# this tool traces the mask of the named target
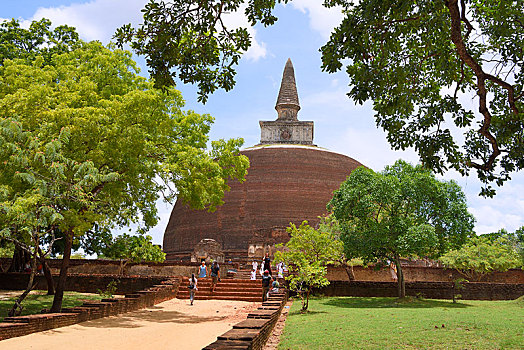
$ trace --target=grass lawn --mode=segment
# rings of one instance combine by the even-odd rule
[[[297,299],[292,305],[278,349],[456,349],[524,349],[524,299],[513,301],[461,301],[456,304],[446,300],[424,300],[412,299],[400,302],[395,298],[328,297],[311,299],[309,305],[309,313],[300,314],[301,302]]]
[[[54,296],[46,294],[46,291],[34,291],[26,297],[22,303],[23,308],[22,315],[26,315],[40,313],[41,310],[45,308],[50,308],[52,304]],[[81,305],[85,299],[96,300],[100,300],[101,296],[94,294],[86,294],[74,292],[64,292],[63,307],[72,307]],[[0,299],[0,323],[7,315],[8,311],[12,308],[14,301],[22,292],[21,290],[19,293],[8,293],[11,295],[13,294],[17,296],[4,299],[5,298]]]

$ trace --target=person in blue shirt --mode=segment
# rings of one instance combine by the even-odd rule
[[[205,260],[204,262],[203,260],[201,266],[199,266],[198,275],[199,278],[203,278],[207,277],[207,268],[205,264]]]

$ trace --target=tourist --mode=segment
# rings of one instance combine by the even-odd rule
[[[217,262],[218,261],[214,261],[212,266],[211,269],[211,276],[212,280],[211,285],[211,292],[214,292],[216,287],[217,282],[220,280],[220,268]]]
[[[260,270],[260,275],[263,276],[264,274],[265,269],[264,268],[264,260],[262,260]]]
[[[254,269],[251,271],[251,275],[250,279],[252,280],[256,280],[256,269]]]
[[[264,269],[269,271],[269,275],[272,275],[271,266],[271,260],[269,256],[269,253],[266,253],[264,260],[263,259],[264,265]]]
[[[275,279],[273,279],[271,291],[271,293],[278,293],[279,291],[279,282]]]
[[[284,263],[283,262],[279,262],[276,267],[277,267],[278,274],[278,278],[283,278]]]
[[[254,271],[255,269],[255,272],[258,268],[258,262],[254,260],[252,263],[252,267]]]
[[[397,274],[397,269],[395,263],[392,261],[390,261],[388,260],[391,276],[394,282],[397,282],[398,279]]]
[[[263,297],[263,302],[267,300],[268,296],[268,293],[270,288],[272,277],[269,273],[270,272],[266,269],[262,277]]]
[[[203,278],[207,277],[207,268],[203,259],[200,268],[199,266],[199,271],[198,276],[199,278]]]
[[[198,290],[197,285],[197,280],[194,273],[192,273],[189,286],[190,298],[190,305],[193,305],[194,298],[196,290]]]

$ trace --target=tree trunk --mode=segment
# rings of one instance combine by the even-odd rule
[[[47,295],[53,295],[55,294],[54,287],[54,283],[52,275],[48,265],[45,259],[45,256],[39,246],[38,250],[39,256],[39,260],[42,265],[42,269],[46,280],[47,288],[48,290]]]
[[[10,267],[9,266],[8,272],[20,272],[24,271],[25,265],[31,258],[27,252],[23,249],[15,244],[15,247]]]
[[[54,281],[50,270],[45,259],[42,259],[41,263],[42,263],[44,275],[47,283],[47,286],[48,290],[47,295],[54,295],[55,293],[54,285]]]
[[[398,296],[400,298],[404,298],[406,294],[405,291],[405,282],[403,273],[399,257],[395,256],[395,264],[397,268],[397,276]]]
[[[353,267],[354,266],[347,262],[345,262],[344,265],[345,270],[348,276],[349,281],[351,282],[355,280],[354,272]]]
[[[58,281],[52,306],[50,312],[57,313],[61,311],[64,291],[67,277],[67,273],[70,261],[72,247],[73,235],[73,231],[64,232],[65,243],[63,258]]]
[[[34,280],[36,269],[36,251],[31,261],[31,270],[29,280],[27,286],[25,290],[18,298],[11,309],[8,313],[8,317],[12,317],[20,314],[22,310],[22,306],[21,303],[30,292],[35,287],[36,283]],[[16,311],[19,309],[19,312]]]
[[[302,311],[306,311],[308,310],[309,302],[309,298],[311,290],[311,286],[310,288],[309,285],[306,293],[306,300],[304,305],[303,303],[303,306]]]

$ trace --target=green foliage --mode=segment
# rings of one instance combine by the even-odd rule
[[[206,102],[208,95],[221,88],[227,91],[234,87],[235,68],[242,54],[251,46],[251,39],[246,27],[228,28],[223,19],[226,14],[243,10],[243,0],[220,0],[206,1],[184,0],[158,1],[150,0],[143,9],[143,24],[134,29],[129,23],[118,29],[115,35],[118,45],[129,43],[134,52],[145,57],[156,86],[170,86],[175,84],[175,79],[188,83],[199,84],[199,101]],[[252,25],[259,22],[265,25],[273,24],[277,20],[270,12],[275,7],[275,1],[248,1],[245,13]]]
[[[376,123],[386,131],[388,140],[394,149],[415,148],[426,166],[440,173],[452,168],[466,175],[471,168],[476,169],[480,180],[485,183],[482,195],[493,196],[495,190],[489,185],[495,182],[499,185],[510,179],[510,174],[523,168],[524,150],[522,144],[523,115],[522,92],[524,85],[524,52],[521,38],[524,34],[524,9],[519,2],[502,2],[493,0],[443,1],[406,1],[402,0],[384,1],[367,0],[356,3],[348,0],[328,1],[329,6],[340,5],[345,9],[345,18],[321,50],[324,70],[334,72],[344,67],[351,81],[348,96],[358,102],[373,101]],[[461,103],[478,95],[479,115]]]
[[[112,280],[107,286],[105,290],[101,290],[99,288],[97,291],[99,295],[103,298],[113,298],[113,296],[118,288],[118,284],[121,282],[118,280]]]
[[[0,240],[0,258],[12,258],[13,256],[14,250],[15,248],[13,243],[6,241]]]
[[[329,202],[328,207],[339,222],[342,233],[341,238],[344,242],[345,253],[348,258],[362,257],[365,263],[383,259],[393,260],[397,257],[425,256],[436,257],[453,247],[459,247],[472,232],[474,221],[472,215],[468,213],[465,197],[459,186],[453,181],[446,182],[437,180],[433,174],[419,166],[413,166],[403,161],[398,161],[392,166],[388,166],[381,174],[363,167],[355,170],[334,194],[333,199]]]
[[[78,47],[80,43],[78,34],[74,28],[66,25],[60,25],[51,30],[51,22],[45,18],[38,21],[32,21],[28,29],[21,28],[18,20],[13,19],[9,21],[5,19],[0,25],[0,66],[7,59],[14,59],[18,58],[23,59],[27,62],[31,62],[35,60],[37,56],[42,56],[46,65],[51,63],[53,54],[62,54]]]
[[[464,275],[468,280],[479,281],[487,274],[494,271],[506,271],[511,268],[519,267],[519,257],[517,253],[508,243],[508,239],[503,237],[493,240],[488,237],[471,237],[460,249],[452,250],[443,255],[440,259],[445,266],[456,269]]]
[[[336,72],[344,67],[350,79],[349,97],[360,103],[373,100],[376,124],[387,132],[387,139],[394,149],[415,148],[425,166],[439,173],[452,168],[465,175],[472,169],[476,170],[479,178],[485,185],[481,192],[485,196],[494,196],[493,182],[499,185],[510,179],[511,173],[524,167],[523,117],[524,57],[522,38],[524,34],[524,8],[519,1],[477,0],[423,1],[325,0],[324,7],[341,6],[344,17],[342,23],[333,30],[329,40],[322,48],[322,70]],[[246,28],[227,29],[223,21],[229,12],[243,11],[250,24],[272,25],[277,19],[273,13],[276,3],[287,3],[289,0],[215,0],[211,1],[185,0],[156,1],[150,0],[143,10],[145,22],[136,29],[126,24],[115,34],[118,44],[130,43],[136,53],[145,55],[150,72],[158,86],[171,86],[176,78],[185,83],[199,84],[199,99],[203,101],[218,88],[231,89],[234,84],[235,67],[241,54],[252,44]],[[472,109],[462,102],[478,96],[478,108]]]
[[[316,230],[308,225],[307,221],[303,221],[298,228],[292,222],[287,229],[291,236],[290,240],[285,246],[279,245],[284,250],[275,252],[275,260],[284,262],[289,269],[289,274],[286,278],[289,282],[290,289],[297,292],[302,300],[302,311],[307,310],[309,298],[312,288],[328,285],[329,281],[325,277],[327,270],[326,265],[331,262],[339,258],[342,252],[342,242],[335,237],[331,232],[319,230]]]
[[[346,256],[349,260],[360,256],[366,263],[389,260],[396,262],[399,277],[399,288],[403,283],[403,277],[399,259],[403,257],[412,257],[421,256],[438,257],[451,248],[459,247],[473,231],[474,219],[468,211],[465,196],[458,185],[454,181],[446,182],[437,180],[433,174],[421,166],[413,166],[399,159],[393,166],[389,166],[381,173],[362,167],[355,169],[335,193],[328,206],[339,223]]]
[[[8,209],[19,222],[30,218],[21,219],[20,213],[36,215],[34,208],[38,208],[42,228],[56,223],[61,230],[83,234],[97,222],[101,225],[126,225],[140,220],[146,228],[157,224],[156,203],[159,191],[163,191],[167,200],[179,195],[195,208],[212,210],[222,203],[223,192],[228,189],[226,181],[230,178],[243,180],[248,164],[248,160],[237,152],[243,140],[238,139],[214,141],[210,152],[206,151],[209,131],[212,121],[211,116],[182,111],[183,102],[179,92],[175,90],[161,91],[153,88],[152,84],[136,74],[137,68],[128,52],[106,48],[98,43],[83,43],[76,50],[52,57],[51,65],[46,65],[40,56],[30,63],[20,60],[6,60],[0,70],[0,167],[2,171],[2,194]]]
[[[497,232],[486,234],[480,235],[480,237],[484,237],[488,239],[493,242],[500,238],[503,239],[498,241],[509,246],[509,248],[515,251],[518,256],[520,263],[519,263],[521,267],[524,267],[524,225],[513,232],[509,232],[503,228]]]
[[[104,258],[125,260],[136,263],[145,262],[163,262],[165,259],[165,255],[159,246],[152,243],[152,236],[142,234],[134,235],[123,234],[113,238],[107,244],[100,247],[97,253]]]

